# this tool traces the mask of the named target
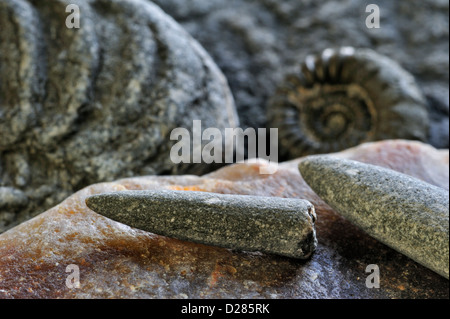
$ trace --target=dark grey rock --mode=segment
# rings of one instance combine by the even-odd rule
[[[238,125],[233,99],[225,78],[204,49],[173,20],[154,4],[143,0],[126,1],[88,0],[76,1],[81,11],[81,29],[66,28],[66,7],[71,1],[35,0],[0,0],[0,200],[0,232],[35,214],[50,208],[77,190],[93,183],[137,175],[191,173],[199,174],[212,170],[211,165],[175,165],[170,159],[170,132],[177,127],[191,128],[193,119],[201,120],[205,127],[227,128]]]
[[[409,176],[384,168],[348,160],[344,160],[327,156],[314,156],[304,159],[299,166],[301,175],[312,189],[329,205],[348,220],[365,231],[370,235],[444,277],[449,278],[449,194],[447,190],[431,185]]]
[[[25,206],[27,203],[28,199],[26,195],[22,192],[19,190],[9,187],[0,187],[0,210],[1,208],[10,207]]]
[[[317,245],[316,234],[314,225],[316,217],[313,205],[306,200],[251,196],[215,194],[203,192],[161,190],[163,191],[129,191],[97,195],[87,198],[86,203],[89,208],[96,212],[109,218],[132,227],[165,236],[187,241],[245,251],[258,251],[301,259],[307,259],[313,254]]]
[[[310,54],[317,54],[328,48],[351,46],[358,48],[369,48],[396,61],[409,72],[413,74],[427,98],[432,119],[429,141],[436,148],[448,148],[449,144],[448,125],[449,111],[449,2],[444,0],[376,1],[381,10],[381,29],[368,29],[365,24],[367,16],[366,5],[373,3],[355,0],[346,1],[280,0],[153,0],[184,26],[211,54],[228,79],[235,97],[242,127],[262,127],[266,126],[266,112],[267,102],[283,79],[284,75],[293,71]]]

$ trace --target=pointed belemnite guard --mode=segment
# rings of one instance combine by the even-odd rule
[[[404,174],[381,167],[329,156],[308,156],[299,165],[300,172],[305,181],[316,193],[320,197],[337,212],[375,238],[443,276],[449,279],[449,195],[448,191]]]
[[[86,198],[85,202],[88,207],[95,212],[103,216],[132,227],[139,227],[139,222],[136,220],[139,219],[139,206],[142,202],[144,197],[148,203],[149,202],[149,198],[145,196],[145,193],[137,191],[121,191],[115,192],[94,195]]]
[[[100,195],[92,195],[94,196],[90,196],[85,199],[85,204],[86,202],[87,207],[96,212],[97,212],[98,206],[98,196]]]
[[[158,190],[160,191],[126,191],[92,196],[86,199],[86,204],[95,212],[126,225],[156,234],[199,243],[246,251],[260,251],[294,258],[305,259],[309,258],[316,249],[317,243],[315,228],[316,215],[313,205],[306,200],[240,195],[230,195],[190,191]]]
[[[85,202],[88,208],[97,213],[106,216],[104,217],[109,217],[108,215],[108,211],[107,206],[114,200],[114,196],[112,196],[109,194],[101,194],[97,195],[94,195],[86,198]]]

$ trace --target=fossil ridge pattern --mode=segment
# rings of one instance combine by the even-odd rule
[[[301,66],[301,70],[288,76],[269,103],[268,118],[270,126],[279,129],[281,150],[285,156],[292,158],[312,154],[335,152],[367,142],[392,139],[404,139],[426,141],[428,137],[429,119],[425,100],[412,75],[407,72],[396,62],[369,49],[356,49],[348,47],[337,49],[327,49],[317,56],[310,55]]]
[[[63,200],[75,191],[92,183],[139,175],[173,173],[203,173],[212,168],[205,165],[187,166],[173,164],[170,159],[170,132],[177,127],[191,128],[193,119],[202,120],[203,125],[221,129],[237,126],[233,99],[224,76],[203,48],[184,31],[177,23],[154,4],[141,0],[124,1],[88,0],[77,1],[81,14],[80,29],[68,29],[66,24],[68,0],[0,0],[0,232],[32,214],[39,213]]]

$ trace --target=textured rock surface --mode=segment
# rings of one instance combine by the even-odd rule
[[[93,183],[131,176],[163,173],[206,172],[210,167],[198,165],[194,167],[176,165],[170,161],[170,132],[177,127],[191,128],[193,119],[201,120],[204,126],[222,129],[236,125],[234,102],[223,75],[203,48],[175,22],[154,4],[141,0],[126,1],[82,0],[75,2],[81,7],[80,29],[66,29],[66,7],[72,1],[58,0],[29,1],[17,0],[1,0],[0,8],[0,232],[27,218],[29,214],[41,212],[55,205],[75,191]]]
[[[282,80],[285,73],[289,73],[310,54],[318,53],[329,47],[333,48],[347,46],[372,49],[397,61],[408,71],[414,75],[424,93],[428,99],[432,120],[430,142],[438,148],[448,148],[449,142],[449,45],[449,2],[444,0],[420,1],[422,0],[400,1],[381,0],[376,2],[381,12],[381,29],[368,29],[365,24],[367,16],[366,7],[368,3],[356,0],[340,1],[332,0],[324,1],[302,0],[258,0],[254,1],[242,0],[155,0],[164,10],[178,21],[197,39],[202,43],[227,76],[235,98],[241,120],[243,126],[263,127],[266,121],[265,114],[266,103]]]
[[[259,164],[237,164],[201,177],[192,176],[162,177],[151,176],[126,179],[111,183],[93,185],[80,191],[47,212],[0,235],[0,297],[49,298],[103,298],[108,297],[141,298],[155,297],[164,298],[244,298],[449,298],[449,282],[444,278],[375,240],[332,211],[303,181],[298,170],[299,160],[281,164],[275,175],[259,175]],[[85,200],[89,195],[127,189],[164,189],[205,191],[229,194],[246,194],[309,199],[316,206],[318,247],[312,259],[307,262],[255,253],[246,253],[170,239],[130,228],[95,214],[85,206]],[[449,176],[449,151],[438,151],[424,144],[399,141],[390,141],[365,145],[336,155],[341,157],[373,163],[412,175],[425,181],[448,189],[448,181],[437,176]],[[370,263],[380,266],[380,289],[367,289],[365,282],[368,275],[365,270]],[[68,289],[65,284],[67,276],[66,267],[72,263],[80,267],[80,289]]]
[[[313,205],[306,200],[287,198],[222,194],[193,191],[172,191],[168,190],[152,191],[134,191],[116,192],[89,197],[86,201],[87,206],[93,211],[113,220],[129,226],[156,234],[187,241],[237,250],[254,252],[259,251],[303,260],[311,257],[317,246],[316,233],[314,224],[316,217]]]
[[[299,166],[302,177],[315,192],[323,200],[340,214],[375,238],[443,276],[449,279],[449,195],[448,190],[426,183],[410,176],[377,166],[328,156],[314,156],[304,159]]]

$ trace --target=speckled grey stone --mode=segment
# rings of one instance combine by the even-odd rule
[[[214,194],[203,192],[161,190],[163,191],[129,191],[90,196],[85,203],[94,211],[111,219],[136,228],[165,236],[198,243],[246,251],[258,251],[301,259],[308,259],[315,250],[317,245],[315,226],[316,215],[313,205],[306,200],[251,196]]]
[[[327,156],[311,156],[302,161],[299,166],[303,178],[318,195],[340,214],[375,238],[443,276],[449,279],[449,195],[448,191],[392,170],[348,160],[344,160]]]

